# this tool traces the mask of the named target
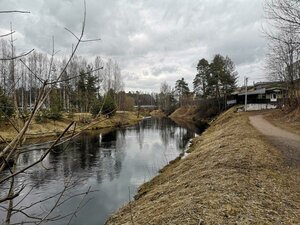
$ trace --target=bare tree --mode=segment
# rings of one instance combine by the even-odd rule
[[[42,75],[44,70],[42,63],[42,57],[34,53],[32,56],[28,66],[25,61],[20,60],[23,65],[29,72],[31,79],[31,85],[36,87],[36,91],[34,98],[34,105],[30,114],[23,127],[18,132],[14,139],[3,148],[0,152],[0,174],[3,174],[4,169],[8,169],[9,174],[0,177],[0,185],[6,187],[0,194],[0,207],[6,211],[6,216],[4,219],[4,224],[11,224],[13,215],[20,214],[24,216],[29,220],[28,223],[37,224],[44,222],[61,219],[69,216],[71,221],[74,217],[75,213],[81,208],[82,200],[73,212],[65,215],[53,216],[54,209],[65,202],[70,198],[63,198],[66,191],[74,185],[70,182],[66,182],[65,186],[61,192],[25,207],[19,205],[30,192],[31,191],[24,192],[26,185],[27,187],[26,181],[20,184],[16,183],[16,179],[23,173],[35,166],[42,163],[46,156],[52,151],[55,146],[80,134],[76,128],[76,124],[72,121],[61,134],[41,156],[40,158],[24,168],[17,166],[18,159],[22,153],[22,146],[26,136],[29,127],[33,119],[44,103],[53,89],[53,85],[60,83],[78,48],[79,44],[100,39],[84,40],[83,36],[85,28],[86,18],[86,5],[84,2],[84,13],[82,26],[80,34],[77,37],[73,32],[66,28],[66,30],[76,38],[76,42],[70,56],[66,61],[61,70],[56,76],[50,76],[55,69],[55,62],[54,58],[55,54],[54,47],[54,43],[47,74]],[[51,197],[56,199],[54,203],[47,212],[42,215],[36,216],[28,214],[26,210],[50,199]],[[31,53],[29,52],[16,56],[14,55],[13,40],[11,37],[11,56],[9,57],[3,56],[2,61],[10,60],[11,64],[11,67],[14,66],[15,60],[20,58],[25,55]],[[76,195],[84,197],[91,191],[89,187],[84,193],[80,193]],[[21,192],[23,196],[18,203],[13,201],[20,196]],[[73,130],[71,134],[67,137],[66,136],[67,132],[69,132]],[[21,11],[9,11],[9,13]],[[80,130],[87,129],[82,127]],[[11,30],[11,36],[13,33],[11,28]],[[88,126],[93,126],[93,123]],[[13,77],[14,73],[10,75]],[[62,139],[66,137],[64,141]]]
[[[285,82],[288,89],[289,97],[291,104],[292,105],[296,106],[299,99],[298,92],[299,86],[295,81],[299,78],[300,64],[299,60],[300,54],[300,41],[299,37],[300,27],[300,2],[292,0],[268,0],[264,7],[265,13],[267,20],[271,26],[271,29],[263,31],[269,41],[268,46],[268,52],[266,56],[266,69],[269,78],[273,80],[280,80]]]
[[[291,28],[299,32],[300,24],[300,2],[296,0],[268,0],[265,4],[264,9],[266,17],[270,22],[273,27],[280,30],[290,30]]]

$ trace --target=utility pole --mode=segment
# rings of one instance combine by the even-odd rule
[[[245,111],[247,111],[247,89],[248,77],[245,77],[245,81],[244,79],[245,85]]]

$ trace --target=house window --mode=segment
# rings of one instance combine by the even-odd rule
[[[272,93],[271,96],[270,101],[273,102],[277,102],[277,97],[276,93]]]

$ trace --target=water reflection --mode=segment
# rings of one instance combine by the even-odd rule
[[[60,190],[67,178],[71,177],[79,183],[75,189],[71,190],[72,194],[87,190],[88,185],[99,191],[90,195],[92,199],[87,206],[78,213],[76,219],[71,224],[103,224],[108,216],[128,201],[128,187],[134,192],[139,185],[156,175],[157,171],[170,161],[178,156],[185,149],[190,138],[194,137],[197,129],[187,129],[166,118],[162,119],[152,118],[147,118],[134,126],[110,132],[106,134],[92,133],[86,133],[72,142],[66,143],[59,147],[49,154],[42,166],[40,165],[18,178],[20,183],[25,178],[30,186],[34,186],[33,190],[23,204],[28,204],[34,199],[36,201]],[[20,165],[25,166],[37,159],[44,153],[40,150],[36,150],[22,154],[20,158]],[[59,209],[58,212],[68,212],[74,208],[81,199],[75,198],[66,205],[62,205]],[[50,222],[47,224],[63,224],[67,221],[60,221],[58,222]],[[17,220],[26,220],[21,217],[17,217]],[[31,211],[37,210],[36,214],[41,211],[36,208]],[[0,212],[0,218],[3,218]]]

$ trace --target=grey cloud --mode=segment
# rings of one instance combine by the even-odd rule
[[[260,33],[260,28],[263,21],[262,16],[262,0],[233,0],[229,1],[223,0],[191,0],[187,1],[177,0],[116,0],[112,1],[104,0],[87,0],[87,20],[85,38],[92,38],[100,37],[102,41],[81,44],[78,53],[92,58],[97,55],[104,57],[111,57],[118,60],[124,72],[132,74],[139,78],[139,88],[149,89],[155,80],[154,90],[159,91],[159,82],[166,80],[172,85],[183,75],[190,84],[196,71],[195,66],[198,60],[204,57],[209,60],[217,53],[227,55],[233,59],[238,68],[242,68],[244,73],[250,65],[254,65],[263,60],[264,50],[266,44]],[[19,49],[34,48],[47,52],[51,52],[51,38],[53,34],[56,40],[55,44],[57,50],[61,50],[62,55],[69,54],[72,44],[76,40],[64,28],[69,28],[76,33],[80,32],[83,12],[83,0],[54,0],[50,1],[42,0],[14,0],[8,1],[0,0],[0,9],[22,9],[31,11],[30,15],[0,15],[0,29],[8,29],[10,20],[22,37],[17,43]],[[128,76],[124,74],[126,89],[137,88]],[[249,70],[254,76],[254,72]]]
[[[158,65],[160,66],[155,66],[152,68],[151,69],[151,73],[156,76],[157,76],[163,73],[163,74],[168,73],[176,73],[178,71],[177,66],[178,65]]]

